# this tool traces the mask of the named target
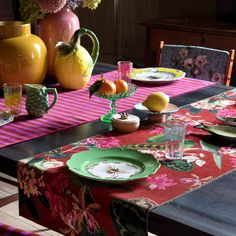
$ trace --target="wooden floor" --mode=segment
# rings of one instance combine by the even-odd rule
[[[13,225],[18,228],[29,231],[41,234],[46,236],[49,235],[56,236],[63,235],[51,230],[50,230],[20,216],[19,217],[18,206],[18,191],[16,185],[16,179],[12,178],[1,173],[0,174],[0,223],[8,224],[9,225]],[[149,236],[154,236],[154,234],[149,233]]]

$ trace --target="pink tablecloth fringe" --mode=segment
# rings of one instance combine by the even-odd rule
[[[59,91],[59,98],[55,106],[45,115],[43,117],[34,119],[28,116],[25,107],[25,94],[23,97],[22,111],[20,115],[14,119],[14,121],[4,126],[0,127],[0,148],[10,145],[25,141],[62,130],[98,119],[109,112],[109,101],[107,100],[95,97],[89,98],[88,87],[101,76],[97,75],[92,77],[88,86],[82,90],[63,91]],[[171,97],[211,85],[211,82],[187,78],[185,78],[168,84],[162,85],[139,84],[138,89],[134,95],[128,98],[117,101],[117,113],[134,107],[134,105],[142,101],[152,92],[161,91],[166,93]],[[117,71],[115,71],[104,74],[103,76],[112,80],[116,78]],[[4,111],[4,103],[3,98],[0,98],[0,110]],[[53,98],[49,95],[49,100]]]

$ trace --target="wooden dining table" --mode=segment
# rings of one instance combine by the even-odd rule
[[[174,199],[162,205],[151,208],[148,214],[148,231],[158,235],[169,235],[175,233],[179,235],[236,235],[236,191],[234,186],[236,185],[236,169],[215,179],[209,183]],[[112,130],[111,124],[102,122],[99,118],[95,120],[35,138],[0,148],[0,156],[1,160],[0,171],[11,176],[16,177],[17,171],[17,165],[20,160],[52,150],[82,140],[98,135],[104,134]],[[234,89],[234,88],[212,83],[207,86],[171,97],[171,102],[180,107]],[[126,110],[130,113],[136,114],[136,110],[133,108]],[[145,119],[147,117],[140,115],[141,119]]]

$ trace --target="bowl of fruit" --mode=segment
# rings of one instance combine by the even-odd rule
[[[124,80],[122,79],[117,79],[113,81],[110,80],[103,77],[103,75],[102,74],[101,79],[96,80],[89,88],[90,99],[94,94],[97,97],[109,100],[110,102],[110,109],[109,113],[101,117],[101,120],[104,122],[111,123],[113,116],[117,113],[116,108],[116,101],[120,99],[126,98],[131,96],[136,92],[137,88],[138,87],[134,84],[128,83]]]

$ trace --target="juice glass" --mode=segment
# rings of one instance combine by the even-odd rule
[[[22,94],[22,86],[20,83],[16,82],[12,82],[10,83],[5,83],[3,84],[3,88],[5,104],[5,108],[6,112],[11,114],[13,115],[17,115],[21,112]]]

